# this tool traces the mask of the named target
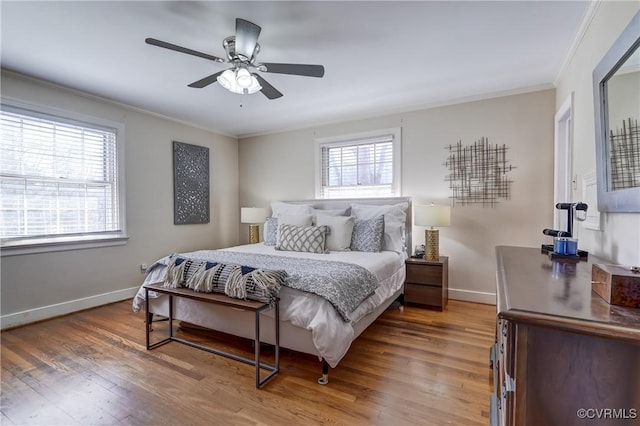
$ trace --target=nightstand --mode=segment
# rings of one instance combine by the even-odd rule
[[[442,311],[445,308],[448,300],[448,257],[444,256],[440,256],[439,261],[430,261],[420,258],[410,258],[406,260],[406,274],[404,300],[408,304],[415,304],[435,307]]]

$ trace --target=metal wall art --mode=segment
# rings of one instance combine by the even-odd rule
[[[617,129],[615,133],[611,129],[610,136],[611,185],[612,190],[640,187],[640,134],[637,120],[633,120],[629,118],[623,121],[621,129]]]
[[[488,142],[488,138],[483,137],[472,145],[464,146],[460,140],[457,144],[446,147],[449,151],[449,156],[444,164],[451,173],[444,178],[449,183],[452,194],[453,204],[480,204],[493,207],[501,200],[510,198],[510,188],[512,181],[508,178],[507,173],[515,168],[509,162],[505,156],[509,148],[504,145],[493,145]]]
[[[208,223],[210,213],[209,190],[209,148],[173,141],[174,192],[174,224],[185,224]]]

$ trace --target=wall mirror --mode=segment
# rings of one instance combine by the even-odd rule
[[[640,212],[640,135],[638,127],[640,120],[640,12],[638,12],[593,71],[596,142],[597,190],[598,210],[602,212]]]

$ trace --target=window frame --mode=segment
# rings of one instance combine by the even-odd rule
[[[392,145],[393,159],[392,163],[393,171],[392,176],[391,193],[378,196],[373,196],[369,193],[364,193],[361,195],[351,195],[343,198],[381,198],[398,197],[402,195],[401,179],[402,173],[401,168],[402,164],[401,157],[401,128],[397,127],[384,129],[319,138],[314,139],[315,162],[315,199],[331,199],[323,197],[323,166],[322,161],[323,157],[322,152],[323,148],[342,147],[366,143],[367,139],[374,139],[383,137],[388,135],[392,136]]]
[[[125,144],[126,140],[124,123],[39,104],[24,101],[8,97],[1,97],[0,102],[0,108],[14,108],[33,113],[33,117],[43,117],[65,123],[73,122],[78,123],[84,123],[88,126],[94,125],[100,127],[112,128],[116,130],[116,155],[118,179],[118,216],[120,227],[120,231],[111,231],[36,237],[14,238],[4,241],[0,240],[0,257],[8,256],[94,248],[125,245],[129,239],[126,229],[126,191],[125,168]]]

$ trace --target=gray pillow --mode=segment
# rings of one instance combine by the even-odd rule
[[[326,253],[326,238],[328,226],[301,226],[282,224],[278,226],[278,240],[275,248],[276,250],[305,252],[318,253]]]
[[[351,250],[354,251],[375,252],[379,252],[382,250],[384,242],[384,216],[380,215],[372,219],[356,219],[354,225],[351,242]]]

